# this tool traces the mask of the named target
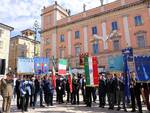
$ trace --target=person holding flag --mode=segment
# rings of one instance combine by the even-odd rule
[[[87,54],[84,58],[84,65],[86,80],[86,99],[87,99],[86,101],[87,107],[91,107],[92,102],[92,98],[91,96],[93,87],[97,86],[99,85],[98,74],[98,62],[97,57],[93,56],[94,57],[88,57],[88,56]]]
[[[72,94],[73,89],[72,88],[72,70],[70,66],[69,69],[69,73],[67,79],[66,87],[67,95],[67,102],[69,102],[70,94]]]
[[[52,83],[55,90],[56,88],[56,72],[54,67],[53,65],[52,76]]]

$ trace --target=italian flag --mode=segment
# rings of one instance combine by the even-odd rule
[[[72,88],[72,70],[70,66],[69,68],[69,72],[68,79],[70,91],[72,94],[73,89]]]
[[[58,70],[59,68],[58,73],[60,75],[66,75],[66,70],[67,64],[67,60],[63,59],[60,59],[59,61]]]
[[[98,64],[97,57],[93,56],[95,57],[87,57],[87,55],[84,59],[84,65],[86,80],[86,86],[98,86],[99,82],[98,77]]]
[[[52,74],[52,82],[55,89],[56,87],[56,72],[54,67],[53,65]]]

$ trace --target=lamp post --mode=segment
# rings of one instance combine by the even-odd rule
[[[101,6],[103,6],[103,4],[104,0],[100,0]]]
[[[35,30],[34,43],[34,58],[36,55],[36,44],[38,31],[40,28],[39,29],[39,24],[37,20],[36,19],[33,26],[34,32]]]

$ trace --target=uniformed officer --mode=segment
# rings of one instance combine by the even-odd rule
[[[1,81],[1,94],[3,98],[3,100],[2,109],[3,113],[9,113],[10,112],[11,100],[11,99],[13,95],[13,74],[11,73],[7,73],[6,75],[6,79],[3,78]]]

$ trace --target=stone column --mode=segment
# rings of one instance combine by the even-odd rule
[[[123,19],[123,23],[125,36],[125,40],[128,47],[131,47],[131,43],[129,30],[128,21],[128,16],[124,16]]]
[[[107,38],[106,26],[106,22],[103,22],[102,25],[102,37],[104,50],[107,49],[108,49],[108,45],[106,41],[108,37]]]
[[[56,57],[56,35],[57,37],[56,33],[53,33],[52,36],[52,53],[54,57],[55,59]]]
[[[68,54],[70,57],[71,53],[71,30],[69,30],[68,33]]]
[[[88,52],[88,27],[86,25],[84,28],[83,26],[84,36],[84,52]]]

